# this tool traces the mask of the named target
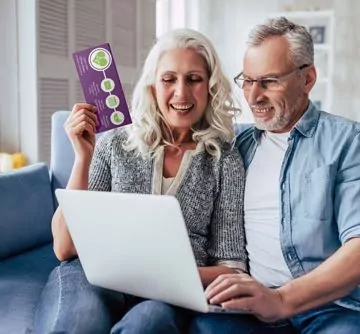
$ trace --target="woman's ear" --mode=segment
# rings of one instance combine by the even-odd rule
[[[315,84],[316,83],[317,75],[316,70],[314,65],[310,65],[309,68],[306,69],[305,82],[305,91],[308,95],[309,93]]]

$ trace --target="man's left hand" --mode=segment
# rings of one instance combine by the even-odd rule
[[[244,310],[254,315],[261,320],[267,322],[273,322],[287,317],[286,307],[280,292],[276,289],[271,289],[257,282],[247,274],[224,274],[215,279],[207,288],[205,294],[210,303],[220,305],[226,309],[233,309]]]

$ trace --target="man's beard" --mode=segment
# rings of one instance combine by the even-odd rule
[[[291,113],[287,112],[283,113],[285,114],[279,115],[275,114],[273,118],[271,120],[265,121],[264,121],[254,118],[256,127],[260,130],[273,131],[277,131],[281,130],[285,128],[290,124],[291,120]]]
[[[293,104],[293,108],[290,110],[285,110],[285,107],[277,111],[274,107],[275,112],[273,118],[267,121],[264,121],[254,118],[255,122],[255,126],[260,130],[273,131],[280,131],[287,128],[291,124],[293,119],[298,112],[297,112],[301,107],[302,101],[299,97]]]

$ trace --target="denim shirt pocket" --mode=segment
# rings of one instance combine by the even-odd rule
[[[305,173],[304,194],[304,202],[305,216],[312,219],[325,221],[331,219],[333,215],[333,194],[336,169],[336,165],[324,165],[310,172]]]

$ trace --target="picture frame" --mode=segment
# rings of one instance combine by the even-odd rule
[[[309,28],[309,32],[312,37],[314,44],[321,44],[325,43],[325,37],[326,27],[324,26],[310,26]]]

